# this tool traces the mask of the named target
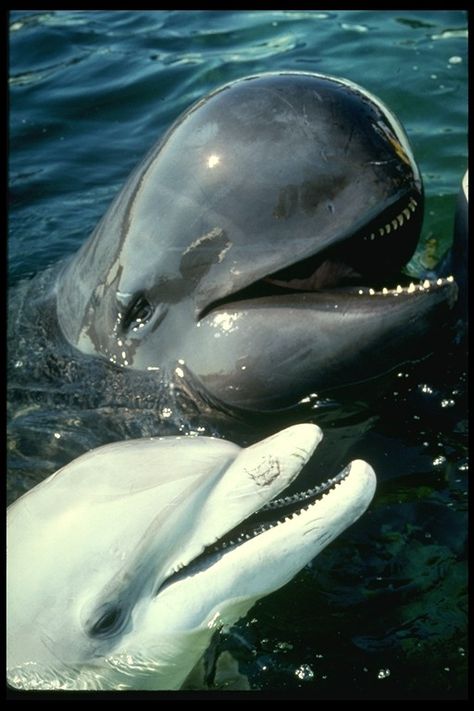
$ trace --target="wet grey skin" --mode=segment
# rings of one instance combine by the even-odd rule
[[[423,185],[403,128],[383,103],[352,82],[316,74],[281,72],[244,78],[216,90],[183,113],[135,170],[87,242],[63,270],[57,284],[57,312],[62,331],[71,344],[85,353],[104,357],[117,366],[155,372],[160,379],[181,381],[228,407],[246,410],[269,411],[291,406],[311,392],[324,392],[379,376],[427,352],[427,334],[446,323],[458,289],[451,276],[421,283],[399,283],[396,276],[412,255],[419,239],[423,213]]]

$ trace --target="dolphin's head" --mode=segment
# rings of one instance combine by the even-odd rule
[[[426,336],[435,324],[443,324],[457,293],[451,279],[401,285],[398,274],[417,246],[423,215],[423,186],[405,134],[397,120],[382,102],[351,82],[315,74],[283,72],[245,78],[218,89],[185,112],[137,168],[89,240],[59,278],[58,315],[63,332],[71,343],[86,353],[99,354],[120,366],[169,373],[186,378],[224,404],[250,410],[271,410],[291,405],[310,392],[321,392],[377,376],[426,351]]]
[[[324,547],[364,512],[374,493],[375,475],[365,462],[353,462],[339,476],[302,497],[273,500],[294,479],[311,456],[322,435],[316,425],[295,425],[244,450],[229,442],[204,438],[171,438],[130,441],[98,448],[74,461],[15,502],[8,511],[8,680],[15,688],[179,688],[208,645],[217,626],[235,622],[258,599],[285,584]],[[249,516],[272,500],[273,521],[255,529]]]

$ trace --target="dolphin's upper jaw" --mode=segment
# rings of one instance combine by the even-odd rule
[[[316,305],[319,293],[323,295],[326,302],[333,297],[336,302],[343,293],[346,299],[345,309],[359,308],[356,296],[370,296],[376,299],[391,294],[409,296],[416,293],[433,294],[455,280],[451,276],[433,281],[410,279],[400,273],[401,268],[408,262],[415,248],[423,215],[423,198],[421,192],[415,187],[387,207],[381,210],[373,220],[359,228],[353,233],[335,241],[331,246],[290,264],[277,271],[261,276],[242,289],[230,293],[206,305],[199,314],[198,320],[203,319],[215,309],[227,306],[238,307],[238,302],[253,302],[256,306],[260,298],[282,297],[291,294],[293,299],[299,294],[311,294]],[[351,305],[347,300],[348,296],[355,296]],[[454,300],[453,289],[447,291]]]
[[[365,224],[355,232],[346,236],[329,247],[268,277],[265,281],[284,288],[305,291],[321,291],[344,286],[360,285],[364,283],[389,285],[385,282],[402,268],[411,256],[418,227],[421,217],[421,197],[409,195],[398,200],[389,208],[382,211],[376,218]]]

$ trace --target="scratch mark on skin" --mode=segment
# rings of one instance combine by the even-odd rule
[[[350,143],[351,143],[353,137],[354,127],[355,126],[351,125],[350,133],[346,144],[344,148],[344,155],[346,155],[348,151]]]
[[[297,448],[292,454],[292,456],[296,457],[296,458],[305,463],[307,459],[307,451],[302,448]]]
[[[283,103],[287,105],[292,112],[300,119],[301,115],[294,105],[277,91],[271,90],[268,92],[273,95],[278,97]],[[303,121],[300,122],[300,126],[304,133],[308,138],[312,138],[312,133],[309,127],[308,122],[303,114]]]
[[[207,233],[201,236],[192,242],[183,253],[183,256],[188,254],[197,248],[207,245],[211,244],[215,240],[221,238],[225,238],[225,233],[220,227],[216,227]],[[228,250],[231,244],[227,243],[224,249],[224,253]]]
[[[254,482],[259,486],[267,486],[275,480],[280,474],[280,465],[278,459],[269,456],[259,463],[252,469],[246,469],[245,471]]]
[[[279,93],[277,92],[271,92],[275,95],[278,96],[279,99],[288,106],[295,115],[299,116],[299,114],[295,107],[295,106],[292,105],[290,101],[289,101]]]
[[[317,538],[318,543],[324,544],[328,542],[332,538],[331,533],[327,531],[323,531]],[[303,533],[304,536],[310,534],[315,533],[313,532],[321,529],[318,525],[314,525],[307,528]]]

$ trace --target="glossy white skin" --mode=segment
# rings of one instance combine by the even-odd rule
[[[179,689],[207,647],[217,625],[234,623],[261,597],[285,584],[332,539],[361,515],[374,495],[375,477],[369,465],[355,461],[346,480],[308,510],[213,559],[208,567],[192,575],[179,577],[155,594],[168,573],[196,557],[202,550],[287,487],[308,460],[323,435],[315,425],[295,425],[245,450],[226,441],[206,438],[166,438],[131,441],[106,446],[80,457],[15,502],[8,511],[7,644],[8,682],[17,688],[118,689]],[[124,621],[112,634],[99,637],[90,631],[109,602],[125,611]]]

